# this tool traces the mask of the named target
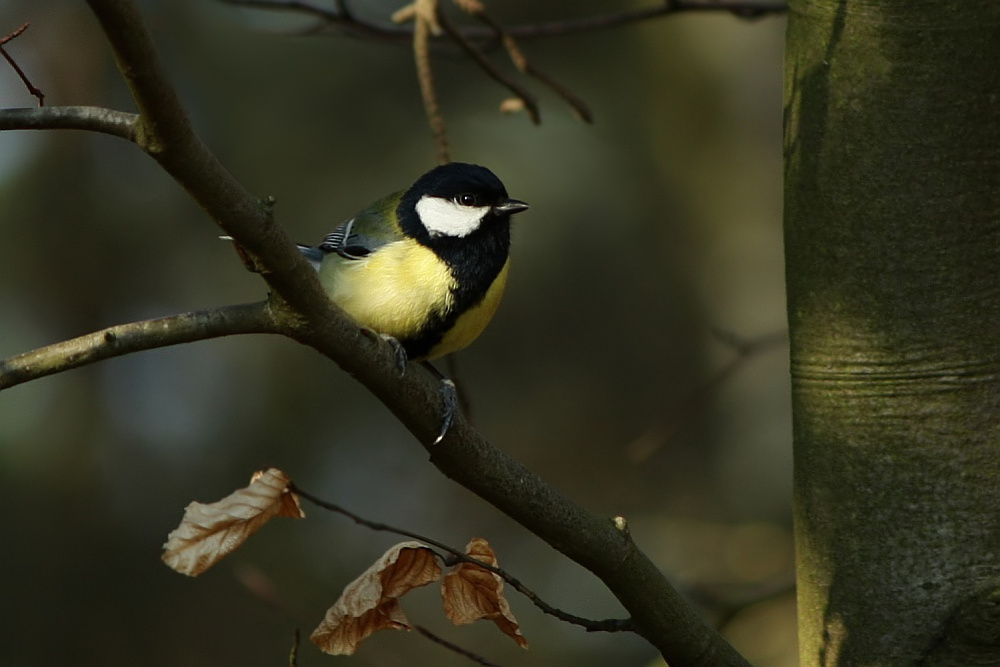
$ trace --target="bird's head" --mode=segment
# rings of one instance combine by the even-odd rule
[[[405,193],[400,205],[400,217],[404,232],[424,242],[443,237],[464,238],[480,230],[499,225],[508,225],[510,216],[529,208],[525,202],[509,198],[503,183],[489,170],[481,166],[464,163],[448,163],[431,170],[418,179]]]

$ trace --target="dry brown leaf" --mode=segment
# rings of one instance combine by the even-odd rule
[[[300,518],[305,516],[300,506],[298,497],[289,490],[290,479],[281,471],[273,468],[253,474],[250,485],[212,504],[190,503],[179,526],[168,535],[162,559],[171,568],[183,574],[197,576],[208,569],[222,558],[238,548],[265,523],[277,516]]]
[[[493,621],[500,630],[512,638],[523,648],[527,648],[528,642],[522,634],[503,594],[503,579],[494,573],[470,563],[462,562],[446,575],[442,584],[442,594],[445,612],[449,619],[457,625],[467,624],[483,619]],[[486,540],[474,537],[466,547],[466,554],[491,566],[497,567],[496,556]]]
[[[409,629],[409,623],[398,602],[398,598],[413,589],[441,579],[441,572],[434,551],[417,542],[404,542],[394,546],[360,576],[346,587],[338,600],[326,613],[325,618],[311,635],[311,641],[326,653],[334,655],[351,655],[366,636],[383,629]]]

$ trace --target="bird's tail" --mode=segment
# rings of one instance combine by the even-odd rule
[[[297,244],[297,247],[302,254],[318,272],[319,269],[325,255],[325,253],[320,248],[312,246]]]
[[[318,247],[296,244],[298,249],[309,263],[318,271],[325,255],[325,253]],[[222,240],[231,241],[235,240],[230,236],[224,235],[218,238]]]

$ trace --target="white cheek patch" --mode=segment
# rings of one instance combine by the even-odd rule
[[[440,236],[465,237],[478,229],[484,217],[489,211],[489,206],[473,207],[460,205],[451,200],[437,197],[433,197],[425,195],[417,203],[415,207],[421,221],[432,236]]]

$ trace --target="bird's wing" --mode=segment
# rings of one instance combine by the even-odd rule
[[[396,208],[403,193],[395,193],[379,200],[351,219],[341,224],[326,236],[318,247],[325,253],[335,252],[346,259],[361,259],[385,244],[402,239],[403,235],[396,220]]]

